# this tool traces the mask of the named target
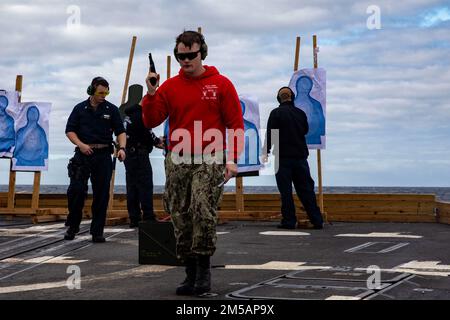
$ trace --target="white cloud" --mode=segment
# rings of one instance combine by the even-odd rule
[[[438,24],[442,22],[449,21],[450,19],[450,9],[445,7],[443,8],[436,9],[429,13],[425,15],[425,16],[421,24],[422,26],[426,27],[430,27]]]

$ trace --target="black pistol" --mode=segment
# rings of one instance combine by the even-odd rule
[[[149,55],[149,60],[150,68],[150,72],[155,73],[156,73],[156,70],[154,62],[152,58],[152,56],[150,52]],[[151,85],[154,86],[155,86],[157,82],[157,78],[155,77],[151,77],[150,80]]]

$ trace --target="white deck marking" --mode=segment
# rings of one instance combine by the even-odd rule
[[[10,245],[15,242],[21,242],[16,246],[18,247],[26,245],[27,243],[26,239],[35,237],[42,238],[58,238],[62,235],[65,230],[64,228],[64,224],[51,224],[53,225],[41,226],[34,226],[22,229],[18,228],[0,228],[0,236],[9,237],[17,237],[17,238],[6,242],[2,242],[1,245],[6,248],[0,250],[2,252],[10,250],[11,248],[5,246]],[[89,222],[81,222],[80,226],[81,225],[85,225]],[[35,239],[31,239],[32,241]]]
[[[51,256],[40,256],[42,257],[38,257],[30,259],[25,259],[11,258],[3,260],[1,263],[28,263],[53,264],[77,264],[89,261],[90,260],[71,260],[72,257],[66,256],[61,256],[57,257]]]
[[[262,235],[279,236],[309,236],[310,234],[311,233],[292,231],[266,231],[264,232],[263,232],[258,233]]]
[[[254,270],[284,270],[288,271],[295,270],[307,270],[326,269],[330,269],[333,267],[327,266],[305,266],[306,262],[298,262],[276,261],[272,261],[267,263],[258,265],[225,265],[225,269]]]
[[[397,267],[401,268],[405,268],[424,269],[430,269],[442,271],[450,271],[450,265],[440,265],[438,264],[442,261],[420,261],[414,260],[404,264],[403,264]]]
[[[248,255],[248,252],[244,251],[229,251],[225,253],[228,253],[226,254],[235,255]]]
[[[368,253],[386,253],[394,251],[405,246],[409,245],[408,241],[404,243],[399,243],[379,251],[369,252],[365,252]],[[368,242],[361,245],[345,250],[344,252],[351,253],[353,253],[369,247],[384,242]]]
[[[346,296],[335,295],[331,296],[325,299],[326,300],[361,300],[361,298],[353,296]]]
[[[57,282],[38,283],[34,284],[26,285],[22,285],[6,287],[0,287],[0,294],[14,293],[21,292],[38,290],[51,289],[57,288],[66,287],[66,281],[59,281]]]
[[[83,277],[82,275],[81,282],[83,286],[86,282],[97,281],[107,281],[116,280],[122,278],[131,278],[129,277],[144,275],[148,273],[157,273],[167,271],[176,267],[171,266],[155,265],[147,265],[145,266],[141,266],[127,270],[96,276],[89,276]],[[3,294],[20,292],[59,288],[66,287],[66,280],[63,281],[51,282],[23,285],[4,287],[0,287],[0,294]]]
[[[0,233],[10,234],[10,235],[26,233],[34,232],[47,231],[49,232],[59,230],[65,225],[63,224],[56,224],[58,225],[39,226],[35,226],[24,228],[0,228]]]
[[[135,230],[131,229],[115,228],[105,228],[104,231],[106,233],[114,233],[121,232],[119,233],[128,232],[132,232]]]
[[[338,237],[362,237],[383,238],[405,238],[416,239],[423,238],[422,236],[412,235],[402,234],[399,232],[393,233],[389,233],[371,232],[373,233],[363,234],[339,234],[335,236]]]
[[[377,253],[386,253],[394,251],[405,246],[409,245],[409,243],[399,243],[399,244],[392,246],[388,248],[382,250]]]
[[[450,276],[450,265],[439,265],[440,261],[420,261],[414,260],[407,263],[398,266],[393,268],[394,271],[399,272],[403,272],[421,275],[442,276]]]
[[[368,242],[363,244],[362,244],[352,248],[346,250],[343,252],[348,252],[348,253],[357,251],[364,248],[368,247],[376,243],[374,242]]]
[[[380,271],[383,272],[392,272],[407,273],[421,275],[425,275],[446,277],[450,276],[450,265],[439,265],[440,261],[420,261],[414,260],[407,263],[391,268],[392,269],[386,268],[381,268]],[[355,268],[354,271],[367,271],[367,268]]]
[[[45,250],[44,252],[47,253],[58,250],[63,247],[66,246],[72,245],[78,242],[79,242],[83,241],[91,237],[86,235],[87,236],[80,236],[75,239],[76,240],[69,241],[65,241],[60,245]],[[17,275],[18,274],[22,273],[37,267],[41,265],[43,263],[35,263],[28,267],[18,271],[12,273],[1,278],[0,277],[0,281]],[[87,248],[93,245],[93,243],[91,242],[76,249],[69,251],[73,253]],[[117,233],[107,237],[107,239],[111,239],[122,233],[123,232],[119,232]],[[11,265],[7,263],[3,265],[0,264],[0,269],[6,268],[7,267]],[[65,254],[59,255],[58,258],[65,256],[66,252]],[[129,230],[127,229],[123,229],[127,231]]]

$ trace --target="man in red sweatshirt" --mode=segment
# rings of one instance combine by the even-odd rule
[[[202,34],[192,31],[185,31],[176,38],[174,54],[181,67],[178,75],[166,81],[156,90],[159,84],[159,74],[149,72],[146,81],[148,91],[141,102],[143,109],[143,122],[149,129],[160,125],[168,116],[170,124],[168,141],[169,151],[165,160],[166,181],[164,199],[164,207],[171,215],[177,242],[177,256],[185,262],[187,277],[175,292],[179,295],[199,295],[209,292],[211,288],[210,259],[215,251],[217,215],[216,211],[223,192],[223,184],[236,175],[238,170],[236,162],[243,145],[243,118],[238,95],[231,81],[220,74],[215,67],[201,64],[207,55],[207,46]],[[155,76],[158,81],[154,86],[150,80]],[[226,146],[226,129],[228,129],[228,150]]]

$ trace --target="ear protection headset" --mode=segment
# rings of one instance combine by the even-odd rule
[[[201,60],[205,60],[206,56],[207,58],[208,51],[208,47],[205,41],[204,37],[201,33],[193,31],[188,31],[195,34],[200,38],[200,48]],[[178,53],[177,47],[179,43],[177,43],[174,48],[174,55],[177,61],[179,61],[177,57],[177,53]]]
[[[102,80],[107,81],[102,77],[95,77],[92,81],[90,86],[87,89],[87,94],[91,96],[95,94],[96,88],[98,84],[98,82]]]
[[[290,101],[294,101],[295,95],[291,88],[289,87],[283,87],[279,89],[277,96],[277,101],[280,103],[282,103],[281,98],[281,96],[282,92],[280,91],[289,90],[290,94]]]

